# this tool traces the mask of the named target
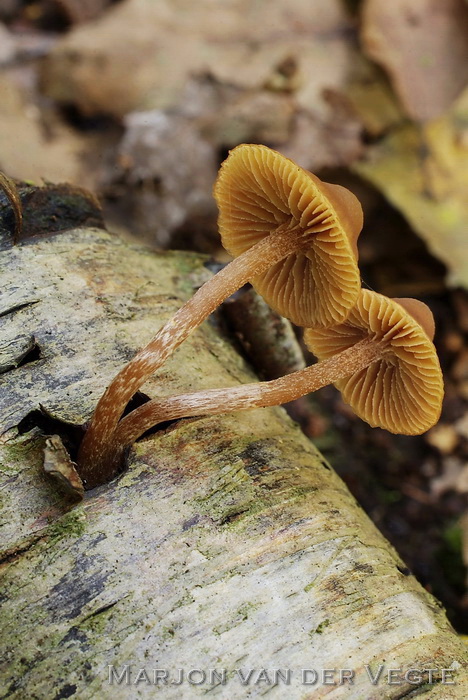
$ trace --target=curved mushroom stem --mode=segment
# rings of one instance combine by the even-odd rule
[[[293,222],[287,222],[239,256],[201,287],[188,302],[181,307],[170,321],[165,324],[154,337],[115,377],[99,401],[81,445],[78,457],[79,473],[89,488],[110,479],[115,473],[115,467],[108,464],[108,455],[113,434],[128,402],[141,386],[165,361],[172,353],[222,302],[250,280],[281,260],[306,245],[311,236],[326,228],[326,223],[306,231],[293,227]]]
[[[385,344],[366,338],[353,346],[326,360],[275,380],[219,389],[209,390],[150,401],[136,409],[121,420],[115,434],[107,456],[114,469],[118,468],[124,450],[146,431],[160,422],[184,417],[220,414],[260,407],[274,406],[289,402],[364,369],[382,356]]]

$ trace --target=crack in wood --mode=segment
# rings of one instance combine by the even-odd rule
[[[433,676],[430,684],[425,680],[423,680],[419,683],[414,685],[407,690],[397,696],[395,696],[394,700],[403,700],[406,698],[412,698],[420,696],[424,694],[425,695],[428,690],[433,689],[434,685],[441,683],[442,679],[437,677]]]
[[[111,609],[116,605],[122,600],[129,596],[125,596],[122,598],[120,598],[112,602],[102,606],[98,608],[82,619],[80,624],[97,616]]]
[[[0,318],[7,316],[39,303],[42,300],[38,299],[36,300],[32,300],[17,304],[11,307],[1,310],[0,311]]]
[[[43,532],[39,534],[32,536],[25,542],[21,546],[21,544],[9,549],[0,555],[0,566],[14,562],[18,558],[29,551],[33,547],[40,541],[47,538],[47,533]]]

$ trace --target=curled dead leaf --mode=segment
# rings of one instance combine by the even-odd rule
[[[84,495],[84,489],[82,481],[76,470],[75,466],[62,442],[61,438],[57,435],[53,435],[46,439],[44,451],[44,460],[43,464],[44,472],[54,478],[68,495],[72,495],[81,500]]]
[[[468,6],[465,0],[417,0],[392,0],[365,0],[362,13],[362,40],[366,53],[382,66],[389,75],[395,90],[409,116],[418,121],[424,121],[436,118],[446,111],[468,83]]]
[[[450,113],[422,127],[408,123],[394,129],[382,140],[367,149],[366,158],[351,164],[353,170],[373,183],[397,209],[403,213],[413,228],[427,243],[431,252],[448,267],[448,284],[468,288],[468,249],[466,243],[466,223],[468,219],[468,149],[465,142],[468,119],[468,89],[454,105]]]

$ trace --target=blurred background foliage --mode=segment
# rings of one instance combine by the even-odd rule
[[[364,204],[365,224],[359,245],[363,284],[391,296],[416,296],[430,305],[437,320],[436,342],[446,379],[446,395],[441,423],[419,438],[394,436],[359,422],[332,387],[296,402],[288,409],[340,473],[357,498],[425,586],[443,601],[456,628],[468,633],[468,597],[465,589],[468,554],[468,465],[468,3],[464,0],[256,0],[0,0],[0,169],[13,178],[37,182],[70,182],[89,188],[99,197],[109,229],[155,247],[201,251],[220,263],[227,259],[217,237],[216,210],[211,191],[217,169],[230,148],[242,142],[266,143],[326,180],[350,187]],[[225,328],[247,349],[250,341],[225,321]],[[262,376],[261,360],[251,358]]]

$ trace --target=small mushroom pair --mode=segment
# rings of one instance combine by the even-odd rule
[[[107,480],[116,469],[118,459],[113,453],[112,440],[125,407],[138,389],[165,361],[170,355],[224,300],[249,281],[277,311],[299,325],[329,325],[344,319],[357,299],[360,287],[356,241],[362,226],[362,209],[357,199],[343,187],[326,184],[275,151],[261,145],[241,145],[234,149],[222,166],[213,191],[219,207],[219,226],[223,244],[236,258],[199,289],[195,294],[134,358],[116,376],[99,401],[80,448],[78,460],[81,474],[89,486]]]
[[[356,198],[345,188],[325,183],[266,146],[244,144],[234,149],[222,166],[213,190],[220,210],[219,225],[223,246],[237,258],[200,289],[114,379],[99,402],[81,446],[79,456],[80,473],[89,488],[110,478],[118,470],[123,450],[156,422],[180,417],[224,412],[284,403],[335,381],[357,413],[372,425],[379,425],[395,432],[414,434],[427,430],[438,418],[443,390],[440,369],[430,337],[434,330],[429,309],[416,300],[402,300],[398,303],[360,288],[356,241],[362,226],[362,210]],[[306,343],[323,362],[274,381],[150,401],[120,420],[126,405],[140,386],[220,303],[249,280],[272,307],[298,325],[306,327]],[[408,409],[397,403],[408,393]],[[421,377],[411,370],[420,365]]]
[[[308,347],[321,361],[314,365],[272,381],[204,391],[151,401],[141,406],[122,419],[113,439],[113,452],[118,455],[146,431],[161,421],[200,415],[213,415],[252,408],[278,405],[289,402],[329,384],[334,383],[358,416],[374,427],[382,427],[393,433],[415,435],[427,431],[439,418],[443,393],[443,382],[437,355],[432,341],[434,326],[432,314],[426,305],[414,299],[392,299],[368,290],[361,290],[358,300],[346,321],[328,328],[307,328],[303,337]]]

